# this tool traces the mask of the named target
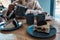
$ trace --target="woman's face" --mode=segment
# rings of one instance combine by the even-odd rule
[[[18,1],[20,0],[16,0],[14,1]]]
[[[24,0],[27,2],[32,2],[34,0]]]

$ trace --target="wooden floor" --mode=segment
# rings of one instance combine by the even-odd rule
[[[60,39],[60,28],[58,28],[59,26],[57,26],[55,23],[54,24],[52,23],[57,30],[57,32],[56,35],[50,38],[47,38],[47,39],[35,38],[29,35],[28,34],[27,32],[28,25],[24,23],[25,21],[23,20],[23,22],[24,24],[23,25],[22,28],[19,29],[14,31],[9,31],[9,32],[6,32],[6,31],[0,31],[0,40],[59,40]],[[10,36],[7,36],[7,35],[10,35]],[[6,35],[7,37],[5,37]],[[2,37],[4,37],[4,39]],[[2,34],[3,34],[3,35]],[[2,36],[1,35],[2,35]]]

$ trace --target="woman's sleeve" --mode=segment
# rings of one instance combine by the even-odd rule
[[[43,10],[38,1],[39,0],[36,0],[35,3],[35,9],[37,9],[43,11]]]

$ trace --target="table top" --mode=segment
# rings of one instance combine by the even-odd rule
[[[60,38],[59,37],[60,37],[60,32],[59,32],[59,29],[57,28],[58,26],[55,26],[55,24],[53,24],[53,21],[50,22],[51,24],[53,24],[54,27],[57,29],[57,32],[56,35],[50,38],[47,38],[47,39],[35,38],[31,36],[27,32],[28,25],[25,23],[26,22],[25,19],[19,20],[23,22],[23,25],[22,28],[19,29],[18,30],[14,30],[14,31],[8,31],[7,33],[6,31],[0,31],[1,34],[5,34],[3,36],[6,35],[6,36],[10,34],[13,34],[13,36],[10,37],[13,37],[11,40],[59,40]],[[6,37],[4,39],[6,39]],[[9,38],[9,36],[8,37]],[[51,22],[52,22],[52,23]],[[1,38],[0,39],[1,39]]]

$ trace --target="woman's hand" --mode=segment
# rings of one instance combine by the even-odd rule
[[[40,14],[44,11],[37,10],[29,9],[26,11],[26,14],[32,13],[35,14]]]

